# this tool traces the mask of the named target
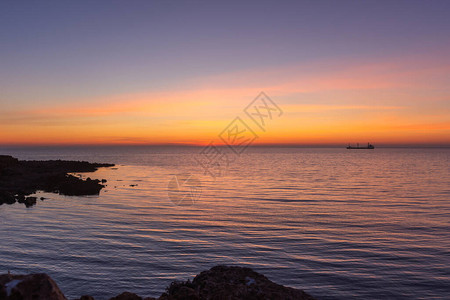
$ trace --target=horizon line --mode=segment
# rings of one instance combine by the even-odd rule
[[[84,143],[60,144],[56,143],[28,144],[22,143],[24,144],[0,144],[0,148],[10,148],[17,147],[22,148],[45,147],[53,147],[57,148],[70,147],[184,147],[201,148],[206,146],[209,144],[181,143]],[[259,143],[247,146],[250,148],[278,147],[281,148],[339,148],[348,146],[349,143]],[[375,148],[450,148],[450,143],[441,144],[429,143],[382,143],[375,145]],[[224,144],[215,144],[216,147],[228,147]],[[350,143],[352,145],[357,143]],[[365,143],[358,143],[362,145]]]

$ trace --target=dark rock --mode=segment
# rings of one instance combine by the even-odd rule
[[[7,298],[7,295],[5,287],[1,286],[3,287],[0,287],[0,299],[2,300]]]
[[[0,282],[1,290],[0,295],[4,296],[0,299],[11,300],[21,299],[26,300],[67,300],[56,284],[47,274],[15,275],[6,274],[4,275],[0,275]]]
[[[143,300],[142,298],[137,295],[133,293],[127,292],[125,292],[115,297],[109,299],[112,300]]]
[[[25,195],[21,193],[20,193],[16,195],[15,198],[19,203],[24,203],[25,199]]]
[[[16,165],[19,162],[18,159],[11,156],[4,155],[0,155],[0,168],[8,167]]]
[[[96,300],[91,296],[87,295],[83,295],[85,296],[82,296],[78,299],[76,300]]]
[[[41,202],[42,201],[46,199],[45,197],[40,197]]]
[[[20,161],[10,156],[0,156],[0,204],[6,203],[11,204],[17,201],[28,206],[36,204],[32,199],[27,200],[26,196],[36,193],[37,190],[42,190],[48,192],[54,192],[66,195],[94,195],[99,194],[100,190],[104,187],[99,180],[93,180],[89,178],[84,180],[67,173],[88,172],[94,172],[100,167],[110,167],[114,164],[103,164],[75,161],[63,161],[59,160],[47,161]],[[10,195],[15,195],[14,202]]]
[[[314,300],[314,298],[301,290],[283,286],[275,283],[271,281],[263,275],[256,272],[249,268],[221,266],[216,266],[209,270],[202,272],[195,277],[193,281],[179,282],[173,282],[158,299],[161,300],[192,300],[229,299],[236,300],[240,299],[259,300],[279,299],[294,300]],[[44,274],[22,275],[15,275],[5,274],[0,276],[0,300],[14,300],[18,299],[31,300],[62,300],[66,299],[52,279]],[[150,297],[143,298],[133,293],[125,292],[115,297],[109,299],[112,300],[157,300]],[[77,300],[95,300],[90,296],[83,296]]]
[[[166,289],[166,293],[163,293],[159,299],[160,300],[194,300],[198,300],[200,299],[198,294],[195,290],[195,286],[189,281],[188,281],[184,283],[182,282],[172,282],[172,284]]]
[[[12,204],[16,202],[15,196],[10,193],[6,191],[0,191],[0,205],[5,203],[6,204]]]
[[[24,197],[17,201],[20,203],[26,204],[25,205],[26,207],[30,207],[34,205],[35,203],[36,205],[36,202],[37,198],[35,197]]]
[[[66,175],[65,179],[60,181],[58,185],[54,188],[61,194],[70,196],[81,195],[99,195],[100,191],[104,186],[99,184],[99,180],[92,180],[89,178],[85,181],[81,179],[71,175]]]
[[[262,299],[311,300],[315,298],[300,290],[284,286],[274,283],[263,275],[256,272],[249,268],[221,266],[216,266],[209,270],[202,272],[194,278],[193,282],[179,283],[173,283],[168,287],[167,292],[160,297],[160,300],[193,299]]]

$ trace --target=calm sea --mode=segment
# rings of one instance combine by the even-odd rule
[[[304,290],[320,299],[449,299],[450,283],[450,149],[386,149],[364,150],[286,148],[252,148],[230,163],[225,173],[214,180],[205,174],[194,158],[200,148],[114,147],[75,148],[1,148],[0,154],[10,154],[22,159],[65,159],[117,163],[117,168],[103,169],[83,176],[108,180],[106,188],[96,197],[67,197],[54,194],[38,194],[48,199],[31,208],[18,204],[0,206],[0,274],[10,270],[14,273],[45,272],[52,276],[69,299],[89,294],[100,300],[114,296],[126,290],[145,296],[159,296],[170,282],[176,279],[185,280],[218,264],[249,266],[275,282]],[[196,186],[193,194],[185,195],[186,184],[180,193],[173,189],[174,175],[188,173],[202,186]],[[189,206],[175,205],[176,201],[187,195],[195,202]],[[171,185],[172,199],[167,195]],[[187,177],[177,176],[180,182]]]

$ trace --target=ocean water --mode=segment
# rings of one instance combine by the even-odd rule
[[[1,148],[0,154],[10,154],[22,159],[69,159],[116,163],[116,168],[105,168],[82,176],[109,180],[99,196],[67,197],[55,194],[37,193],[47,199],[30,208],[17,204],[0,206],[0,274],[10,270],[14,273],[45,272],[52,276],[70,300],[88,293],[98,300],[107,299],[124,291],[131,291],[143,296],[159,296],[171,281],[191,279],[198,273],[219,264],[236,265],[251,267],[277,283],[302,289],[320,299],[449,299],[450,288],[450,149],[383,149],[367,150],[284,148],[252,148],[230,162],[225,173],[215,179],[205,174],[194,158],[200,148],[154,147],[118,147],[60,148]],[[176,174],[188,174],[196,179],[195,189],[174,190],[173,185]],[[190,201],[178,205],[177,198]],[[185,194],[193,190],[196,194]]]

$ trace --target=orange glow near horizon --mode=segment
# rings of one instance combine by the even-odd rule
[[[429,144],[450,145],[450,112],[448,96],[448,85],[443,85],[442,78],[450,72],[450,67],[427,61],[428,69],[419,64],[415,69],[406,61],[399,60],[391,64],[361,63],[347,64],[346,69],[317,67],[314,72],[302,73],[301,68],[275,68],[264,71],[235,73],[198,80],[189,89],[135,94],[106,96],[97,98],[75,99],[67,103],[30,104],[27,108],[12,107],[0,113],[0,145],[29,145],[116,144],[120,145],[173,144],[206,145],[210,141],[220,142],[217,136],[236,116],[240,116],[252,125],[251,120],[247,120],[243,110],[260,91],[260,87],[284,110],[283,116],[269,122],[266,133],[255,129],[260,138],[254,144],[276,144],[321,145],[371,142],[377,144]],[[252,75],[252,83],[242,88],[242,79]]]

